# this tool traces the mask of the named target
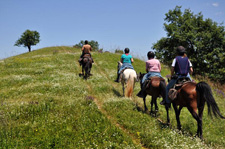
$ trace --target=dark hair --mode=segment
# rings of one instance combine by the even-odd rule
[[[125,48],[124,51],[125,53],[129,53],[130,49],[129,51],[129,48]]]
[[[85,44],[88,44],[88,42],[89,41],[85,40]]]
[[[156,57],[155,56],[154,52],[150,51],[147,53],[147,55],[148,59],[152,58]]]
[[[176,50],[178,55],[181,56],[183,56],[186,52],[185,48],[182,46],[178,46]]]

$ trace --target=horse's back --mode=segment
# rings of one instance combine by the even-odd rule
[[[197,107],[197,99],[196,84],[195,82],[189,82],[185,83],[178,91],[178,94],[177,101],[176,101],[178,105],[181,105],[185,107],[188,105],[192,104],[193,107]]]
[[[135,70],[131,69],[125,69],[123,73],[124,79],[133,78],[137,78],[137,75]]]

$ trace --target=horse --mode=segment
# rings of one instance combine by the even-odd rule
[[[157,98],[161,96],[164,100],[166,96],[166,83],[164,79],[159,77],[154,76],[150,78],[148,82],[147,80],[144,84],[143,96],[144,108],[145,112],[149,111],[146,105],[146,99],[147,95],[148,95],[152,96],[151,103],[151,107],[150,114],[157,113],[158,111]],[[145,74],[142,74],[140,71],[139,76],[140,81],[140,85],[142,88],[142,82],[141,84],[142,79]],[[167,106],[165,106],[168,115],[168,113],[169,107]],[[153,111],[153,105],[155,105],[155,111]],[[169,123],[169,119],[168,118],[167,123]]]
[[[92,58],[88,55],[86,56],[85,54],[82,61],[82,74],[84,75],[84,79],[87,79],[91,74],[90,73],[92,66]]]
[[[123,96],[131,98],[130,97],[132,96],[134,87],[135,87],[135,82],[137,82],[138,78],[135,70],[131,69],[125,69],[120,76],[121,76],[121,81],[123,93]],[[120,62],[118,62],[118,71],[119,69],[122,65],[122,63]]]
[[[177,127],[180,131],[181,129],[181,125],[179,116],[181,111],[183,107],[187,107],[187,108],[193,117],[197,122],[197,134],[195,135],[201,139],[203,139],[202,123],[202,119],[204,107],[206,101],[208,108],[208,113],[211,117],[212,119],[212,112],[215,117],[219,117],[223,119],[225,119],[225,117],[221,115],[219,108],[213,96],[212,91],[209,85],[205,82],[201,82],[197,83],[193,82],[187,82],[179,89],[178,89],[176,98],[175,99],[171,101],[176,115]],[[170,122],[169,114],[167,114],[167,118]]]

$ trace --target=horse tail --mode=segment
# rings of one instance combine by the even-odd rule
[[[222,116],[220,112],[219,108],[213,96],[212,91],[210,87],[207,83],[203,82],[199,82],[196,86],[196,90],[198,94],[199,92],[199,95],[200,99],[204,99],[207,103],[208,109],[208,113],[212,118],[212,114],[211,114],[212,112],[215,117],[219,116],[220,118],[225,119],[225,117]]]
[[[129,97],[131,97],[133,92],[134,85],[135,81],[136,78],[130,74],[127,82],[127,86],[126,91],[127,89],[126,94],[126,96]]]

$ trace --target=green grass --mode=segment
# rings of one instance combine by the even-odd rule
[[[104,53],[93,52],[93,57],[95,61],[92,70],[93,75],[86,81],[79,77],[79,73],[81,69],[77,61],[81,53],[79,49],[68,47],[49,47],[5,59],[0,61],[0,106],[0,148],[143,148],[225,148],[225,125],[224,120],[218,119],[211,119],[207,114],[207,106],[204,111],[203,122],[203,132],[204,142],[194,137],[198,125],[186,108],[184,108],[180,115],[183,133],[176,131],[176,121],[173,109],[170,109],[171,127],[167,127],[159,122],[158,119],[166,122],[166,112],[163,106],[160,106],[158,117],[156,118],[142,112],[138,109],[143,109],[143,103],[142,99],[135,96],[140,89],[138,82],[136,84],[132,99],[122,97],[122,88],[121,84],[115,83],[117,63],[120,59],[120,54]],[[145,72],[145,62],[134,58],[133,66],[137,72]],[[221,95],[214,94],[222,114],[225,115],[225,106],[224,99]],[[169,72],[168,67],[162,66],[162,75],[165,77]],[[147,97],[147,105],[150,109],[150,97]]]

